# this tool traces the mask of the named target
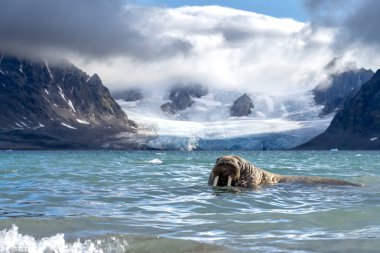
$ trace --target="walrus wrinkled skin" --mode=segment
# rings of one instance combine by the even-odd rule
[[[218,158],[210,174],[208,184],[214,186],[223,186],[248,187],[256,187],[264,185],[270,185],[280,183],[294,183],[319,184],[345,186],[361,186],[361,185],[342,180],[310,176],[289,176],[271,173],[255,166],[239,156],[225,156]]]

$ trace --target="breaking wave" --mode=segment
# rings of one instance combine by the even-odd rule
[[[174,239],[155,237],[128,237],[128,242],[125,235],[107,235],[84,240],[78,239],[72,241],[65,239],[65,235],[60,233],[53,236],[37,239],[32,236],[19,233],[19,229],[15,224],[9,229],[0,230],[0,252],[3,253],[87,253],[129,253],[127,252],[140,253],[198,253],[232,253],[231,249],[225,249],[221,247],[185,240]]]
[[[161,160],[156,158],[148,161],[147,162],[147,163],[152,164],[161,164],[164,162]]]
[[[60,252],[75,253],[94,253],[113,252],[117,253],[126,252],[128,244],[126,239],[121,236],[116,237],[116,236],[105,237],[100,239],[88,240],[81,241],[78,239],[73,242],[66,241],[63,234],[57,234],[53,236],[37,239],[32,236],[20,234],[17,226],[13,225],[11,228],[0,231],[0,252],[5,253],[12,253],[16,252],[21,253],[25,252],[32,253]]]

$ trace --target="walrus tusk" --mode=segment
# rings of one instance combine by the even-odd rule
[[[213,184],[214,187],[217,186],[218,181],[219,177],[218,175],[217,177],[215,177]]]
[[[231,187],[232,181],[232,177],[230,176],[228,176],[228,181],[227,186],[230,187]]]

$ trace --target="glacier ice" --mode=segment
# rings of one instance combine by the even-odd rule
[[[311,93],[297,94],[289,96],[278,97],[262,94],[248,93],[253,98],[254,106],[253,113],[245,117],[230,117],[229,109],[235,99],[243,93],[221,91],[210,91],[207,95],[200,98],[195,98],[192,106],[174,115],[170,115],[162,111],[159,106],[165,102],[162,96],[151,94],[145,94],[144,98],[138,101],[128,102],[121,100],[117,101],[130,118],[146,129],[151,129],[157,136],[149,140],[147,144],[149,148],[156,149],[183,150],[264,150],[289,149],[307,141],[324,131],[332,121],[332,115],[322,118],[318,117],[322,107],[314,104]]]

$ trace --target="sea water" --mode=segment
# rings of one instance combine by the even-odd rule
[[[217,157],[233,153],[225,152],[97,151],[0,151],[0,252],[181,252],[380,252],[380,152],[370,151],[307,152],[279,151],[251,152],[232,152],[271,172],[291,175],[312,175],[342,179],[363,185],[364,187],[281,184],[254,189],[214,188],[207,185],[209,173]]]

